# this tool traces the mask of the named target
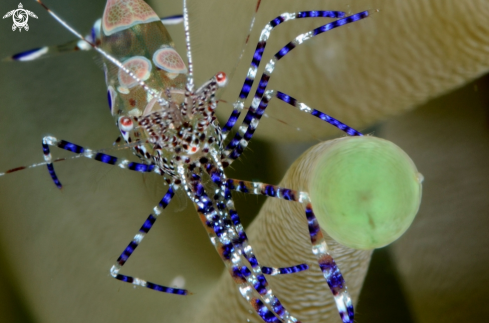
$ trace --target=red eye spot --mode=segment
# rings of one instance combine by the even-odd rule
[[[224,72],[220,72],[215,76],[219,87],[223,87],[226,83],[227,81],[227,77],[225,73]]]
[[[191,151],[194,153],[197,151],[197,147],[192,147]]]
[[[136,100],[131,98],[130,100],[129,98],[129,102],[132,107],[134,107],[136,104]]]
[[[123,126],[128,126],[132,124],[132,120],[131,119],[127,117],[123,117],[122,119],[121,117],[121,124],[125,125]]]
[[[119,119],[119,126],[121,130],[125,131],[129,131],[133,129],[133,122],[131,118],[124,116]]]

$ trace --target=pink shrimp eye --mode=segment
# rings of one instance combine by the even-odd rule
[[[216,80],[219,87],[222,87],[226,85],[227,81],[227,77],[225,73],[223,72],[219,72],[216,76]]]
[[[124,116],[119,119],[119,128],[123,131],[127,132],[132,130],[134,125],[132,119],[128,117]]]

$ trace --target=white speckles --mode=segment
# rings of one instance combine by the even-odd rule
[[[238,130],[239,133],[242,137],[245,134],[248,128],[248,126],[246,125],[241,125]]]
[[[116,165],[119,167],[124,169],[125,167],[126,169],[129,162],[128,160],[122,160]]]
[[[253,78],[253,80],[256,76],[257,70],[257,68],[250,68],[247,75],[248,78]]]
[[[241,100],[237,100],[233,105],[233,106],[235,109],[240,111],[243,110],[244,106],[244,102]]]
[[[249,142],[244,139],[242,139],[240,140],[240,144],[243,148],[247,147],[248,143]]]
[[[118,274],[121,268],[121,266],[119,265],[113,265],[110,270],[110,272],[111,276],[115,278]]]
[[[267,24],[262,31],[261,35],[260,36],[259,41],[265,41],[269,38],[271,31],[274,28],[269,24]]]
[[[310,202],[310,200],[309,195],[305,192],[299,192],[299,196],[298,201],[301,203],[305,203]]]
[[[268,64],[266,65],[265,70],[268,75],[269,75],[273,72],[275,65],[277,61],[276,58],[272,58]]]
[[[157,207],[154,207],[153,211],[154,211],[155,216],[159,216],[161,214],[162,210],[159,206],[155,206]]]
[[[250,123],[250,128],[252,129],[256,129],[258,125],[259,121],[258,119],[254,118]]]
[[[244,284],[238,288],[242,296],[248,301],[250,301],[252,297],[251,298],[252,291],[251,287],[246,284]]]
[[[317,245],[313,246],[312,249],[314,255],[318,255],[327,254],[328,248],[325,241],[323,241]]]
[[[49,145],[56,145],[58,141],[55,137],[49,136],[47,136],[43,138],[43,143]]]
[[[252,108],[255,109],[258,107],[261,101],[261,98],[254,97],[251,105]]]
[[[312,109],[310,107],[303,103],[300,103],[299,109],[302,111],[306,112],[307,113],[311,113],[312,111]]]
[[[145,234],[140,232],[134,236],[133,241],[137,243],[138,244],[142,241],[145,236]]]
[[[84,156],[88,158],[92,158],[94,155],[93,151],[90,149],[85,149],[85,151],[83,153]]]
[[[137,286],[146,287],[147,283],[146,281],[135,277],[132,283],[133,285]]]

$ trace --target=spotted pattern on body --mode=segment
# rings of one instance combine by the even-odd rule
[[[185,63],[176,50],[170,47],[165,47],[156,51],[153,56],[153,61],[156,66],[161,69],[166,71],[171,74],[176,76],[181,73],[186,74],[187,70]]]
[[[150,22],[159,21],[160,19],[148,4],[143,1],[125,0],[108,0],[103,14],[102,25],[103,30],[106,35],[111,35],[122,30],[130,28],[139,24],[150,23]]]
[[[152,65],[150,61],[146,57],[142,56],[134,56],[124,61],[123,65],[128,69],[134,73],[140,80],[145,81],[151,76]],[[137,86],[139,82],[125,72],[119,68],[118,77],[119,83],[123,86],[127,88],[131,88]]]

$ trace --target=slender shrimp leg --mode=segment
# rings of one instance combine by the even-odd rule
[[[251,105],[249,110],[239,130],[227,146],[225,154],[230,158],[222,163],[226,168],[230,163],[238,158],[247,145],[252,136],[252,133],[248,133],[246,138],[244,136],[249,125],[256,119],[254,115],[266,99],[264,96],[268,84],[277,62],[291,52],[294,48],[311,38],[338,27],[361,20],[369,16],[369,11],[364,11],[335,21],[317,28],[308,32],[298,36],[278,51],[265,67],[265,70],[260,80]]]
[[[58,140],[57,138],[50,136],[43,137],[42,147],[43,147],[44,158],[47,163],[47,167],[53,181],[56,186],[61,189],[62,185],[57,176],[54,170],[53,162],[49,147],[50,146],[56,146],[60,148],[74,153],[87,158],[96,160],[107,164],[119,166],[121,168],[127,169],[143,173],[148,172],[152,172],[159,173],[159,169],[155,165],[151,165],[133,162],[125,159],[122,159],[86,148],[63,140]]]
[[[316,117],[330,124],[343,131],[350,136],[363,136],[363,134],[329,115],[318,110],[311,108],[305,104],[282,92],[273,90],[266,90],[258,107],[255,109],[248,112],[244,121],[237,134],[241,138],[229,155],[226,161],[229,165],[238,158],[251,139],[271,99],[276,98],[290,105],[295,107],[301,111]],[[227,147],[234,145],[232,141]]]
[[[308,226],[313,253],[315,254],[318,260],[319,266],[327,282],[334,297],[338,310],[343,322],[348,323],[353,322],[354,316],[353,304],[349,295],[345,281],[333,258],[328,251],[328,247],[322,234],[321,229],[312,209],[311,201],[307,193],[267,184],[256,182],[251,182],[232,179],[226,180],[226,187],[230,190],[234,190],[239,192],[257,195],[263,195],[301,203],[305,206],[305,214],[308,222]]]
[[[116,264],[114,264],[110,270],[111,276],[121,281],[129,283],[157,291],[167,293],[179,295],[189,295],[189,290],[168,287],[143,280],[135,277],[119,274],[120,269],[126,262],[143,239],[152,227],[157,218],[168,205],[174,195],[175,187],[171,186],[158,205],[154,207],[154,211],[147,219],[129,244],[118,258]]]
[[[62,140],[58,140],[53,137],[45,137],[43,140],[43,150],[47,161],[51,161],[49,145],[55,145],[60,148],[67,150],[80,155],[81,156],[96,160],[111,165],[116,165],[122,168],[140,172],[155,172],[155,166],[132,162],[99,152],[94,154],[84,155],[84,154],[88,149],[72,143]],[[263,266],[262,269],[265,274],[269,275],[290,274],[300,272],[308,269],[308,264],[300,264],[295,266],[285,267],[271,267]],[[58,187],[61,188],[61,184],[57,178],[52,163],[48,163],[47,166],[53,180]],[[174,194],[168,195],[172,189],[171,188],[159,204],[159,208],[165,208]],[[147,231],[144,233],[148,233],[152,225],[152,224],[148,226],[149,221],[154,221],[157,219],[151,214],[139,232],[142,232],[146,225]],[[165,205],[165,197],[168,199]],[[128,247],[129,248],[131,246],[132,242]]]
[[[158,217],[170,202],[174,194],[175,188],[171,185],[167,192],[158,205],[154,209],[154,215],[150,214],[138,232],[117,260],[117,263],[112,267],[110,272],[113,277],[122,281],[145,287],[163,292],[181,295],[186,295],[189,291],[166,287],[147,282],[143,280],[119,274],[118,273],[121,268],[129,258],[136,248],[141,242],[145,236],[150,230]],[[272,267],[262,267],[263,273],[269,275],[290,274],[300,272],[308,269],[308,265],[304,264],[294,266],[278,268]]]
[[[266,46],[272,30],[279,25],[285,22],[302,18],[341,18],[345,17],[345,13],[340,11],[300,11],[302,12],[290,13],[283,13],[272,20],[264,27],[261,34],[249,69],[245,80],[238,98],[233,104],[234,108],[232,113],[222,130],[224,139],[236,123],[244,107],[244,102],[247,98],[250,92]]]

